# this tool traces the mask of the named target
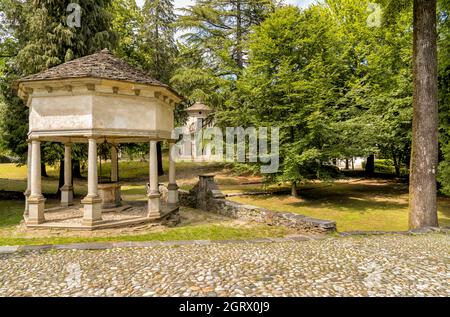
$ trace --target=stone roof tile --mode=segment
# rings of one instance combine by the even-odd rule
[[[212,109],[206,105],[198,102],[196,102],[190,107],[185,110],[188,111],[196,111],[200,110],[207,111],[211,111]]]
[[[104,79],[117,80],[143,84],[167,87],[168,86],[149,76],[142,70],[132,66],[125,61],[111,55],[107,49],[105,49],[97,53],[76,59],[45,70],[39,73],[22,78],[17,81],[19,83],[33,81],[50,80],[80,78],[90,77]]]

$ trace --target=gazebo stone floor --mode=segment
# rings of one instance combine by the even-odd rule
[[[111,228],[124,227],[149,223],[154,223],[163,222],[178,214],[179,210],[179,206],[177,205],[162,203],[161,208],[161,217],[157,219],[147,217],[147,202],[141,201],[123,202],[122,206],[106,209],[102,209],[102,220],[93,226],[88,226],[83,224],[83,206],[78,200],[74,205],[67,207],[55,207],[46,209],[44,213],[45,217],[45,222],[40,224],[27,224],[27,228],[65,229],[80,230],[91,230]]]

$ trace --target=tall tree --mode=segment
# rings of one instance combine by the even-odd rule
[[[320,6],[315,6],[303,11],[291,5],[278,9],[259,25],[254,28],[250,38],[248,67],[237,81],[237,92],[227,104],[227,108],[219,114],[219,119],[227,126],[280,127],[280,168],[277,174],[267,175],[270,180],[291,182],[293,195],[296,195],[296,183],[312,178],[328,178],[332,172],[327,163],[331,158],[339,157],[339,124],[335,115],[339,100],[343,97],[343,85],[349,76],[338,25],[331,17],[328,9]]]
[[[147,66],[150,73],[155,79],[167,84],[171,78],[174,68],[174,60],[177,50],[174,37],[175,33],[174,23],[176,18],[173,5],[173,0],[146,0],[143,7],[143,22],[144,24],[142,49],[148,52],[150,59]]]
[[[437,0],[414,0],[413,73],[414,81],[413,110],[413,132],[410,175],[410,203],[409,226],[412,229],[428,226],[438,226],[437,211],[437,199],[436,178],[438,159],[438,112],[437,39]]]
[[[144,53],[141,49],[142,41],[143,15],[135,0],[112,0],[112,4],[110,8],[112,19],[112,29],[118,36],[117,45],[114,50],[114,54],[126,60],[134,66],[141,67],[146,64],[146,58]]]
[[[179,67],[172,81],[179,90],[189,92],[186,96],[193,101],[198,100],[203,101],[216,108],[222,105],[224,101],[230,98],[229,93],[235,86],[235,81],[241,74],[247,62],[248,52],[247,42],[252,26],[260,24],[276,7],[278,3],[274,0],[196,0],[195,4],[183,10],[176,23],[177,27],[186,32],[182,36],[182,54]],[[196,61],[200,58],[200,62],[193,63],[192,56]]]
[[[439,15],[438,24],[439,40],[438,44],[439,64],[439,105],[440,127],[439,133],[441,148],[441,152],[438,178],[441,186],[440,191],[446,195],[450,195],[450,0],[442,0],[438,2]]]
[[[12,82],[20,77],[35,73],[73,59],[96,52],[106,47],[111,49],[114,45],[117,36],[110,30],[111,16],[108,10],[111,0],[81,0],[77,1],[80,7],[81,18],[79,26],[71,26],[67,23],[70,12],[66,11],[69,3],[74,1],[44,0],[31,0],[27,1],[15,0],[8,0],[10,6],[2,8],[4,17],[9,23],[12,37],[16,43],[14,52],[7,57],[4,74],[0,80],[1,94],[3,106],[2,115],[0,122],[2,143],[15,155],[26,161],[28,123],[27,108],[15,95],[12,89]],[[62,159],[61,147],[47,142],[43,146],[43,161],[52,164]]]

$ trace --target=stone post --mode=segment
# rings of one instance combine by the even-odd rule
[[[94,138],[89,138],[88,159],[88,193],[86,197],[82,200],[84,211],[83,224],[86,225],[91,226],[102,220],[101,215],[101,199],[98,195],[98,186],[97,163],[97,144]]]
[[[29,212],[28,203],[28,199],[31,193],[31,178],[32,150],[32,145],[30,139],[28,142],[27,167],[27,187],[25,193],[24,191],[25,199],[25,204],[24,217],[28,217]]]
[[[176,175],[175,177],[176,171],[175,160],[173,151],[174,147],[174,142],[170,142],[169,145],[169,174],[168,195],[168,203],[171,204],[177,204],[178,202],[178,188],[179,188],[176,182]]]
[[[72,173],[72,146],[69,142],[65,144],[64,168],[64,184],[61,188],[61,206],[67,207],[73,204],[73,196]]]
[[[111,182],[117,182],[118,180],[118,156],[117,149],[114,144],[111,149]]]
[[[208,206],[209,201],[211,198],[216,199],[224,199],[225,195],[221,192],[214,180],[215,175],[208,174],[199,175],[199,181],[197,185],[197,190],[196,197],[197,201],[195,206],[200,209],[207,210],[209,209]]]
[[[157,159],[157,141],[150,141],[149,154],[149,182],[148,203],[148,218],[160,218],[161,216],[160,195],[158,187],[158,182]]]
[[[41,187],[41,160],[40,141],[36,140],[32,140],[31,161],[31,170],[30,195],[28,199],[28,207],[29,213],[28,217],[27,224],[39,224],[45,222],[44,213],[45,203],[45,199],[42,194]]]

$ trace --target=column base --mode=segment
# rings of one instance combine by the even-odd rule
[[[178,202],[178,190],[179,188],[177,184],[168,184],[168,203],[171,204],[177,204]]]
[[[161,216],[161,212],[160,193],[158,192],[156,193],[151,193],[147,195],[148,199],[148,212],[147,217],[153,219],[159,219]]]
[[[101,198],[98,196],[90,197],[92,196],[86,196],[81,202],[83,205],[83,211],[84,211],[82,224],[88,226],[92,226],[102,221],[101,212]]]
[[[73,186],[69,186],[65,185],[60,189],[61,191],[61,206],[66,207],[73,205]]]
[[[31,194],[27,200],[28,202],[28,213],[27,224],[35,225],[36,224],[40,224],[45,222],[44,212],[45,206],[45,200],[46,200],[42,195],[38,196],[31,196]]]

